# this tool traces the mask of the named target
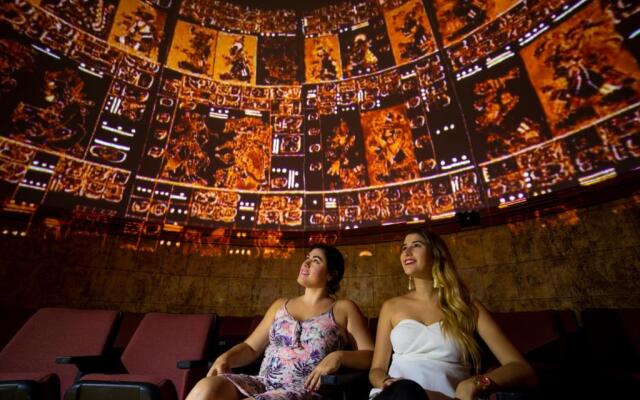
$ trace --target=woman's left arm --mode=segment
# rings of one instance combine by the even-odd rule
[[[456,390],[456,398],[465,399],[475,399],[482,389],[493,392],[499,390],[508,390],[525,387],[534,387],[537,383],[537,377],[532,367],[504,334],[484,306],[478,302],[474,302],[478,312],[477,331],[499,362],[501,366],[479,377],[473,377],[460,382]],[[482,377],[487,378],[484,382]]]
[[[318,364],[305,381],[305,388],[319,390],[321,380],[321,376],[334,373],[342,366],[355,369],[365,370],[370,368],[373,351],[373,342],[369,333],[365,318],[355,303],[349,300],[339,300],[334,307],[334,315],[338,321],[346,319],[345,328],[353,350],[338,350],[329,354]]]

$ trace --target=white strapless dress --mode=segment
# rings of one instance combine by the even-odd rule
[[[443,335],[440,322],[427,325],[412,319],[403,319],[391,331],[390,338],[394,353],[389,370],[389,376],[396,378],[401,378],[413,380],[427,390],[442,393],[449,397],[454,397],[456,387],[459,382],[470,377],[469,370],[462,363],[463,358],[461,350],[454,341]],[[370,399],[382,390],[375,388],[370,393]]]

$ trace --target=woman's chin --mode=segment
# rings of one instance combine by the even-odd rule
[[[403,266],[403,270],[405,275],[407,275],[407,277],[413,276],[414,272],[415,274],[415,269],[410,266]]]

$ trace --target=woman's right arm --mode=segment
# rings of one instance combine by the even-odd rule
[[[383,388],[386,380],[389,378],[388,371],[392,350],[390,335],[392,328],[392,323],[391,319],[392,311],[392,306],[388,299],[383,305],[380,312],[377,327],[375,344],[369,379],[374,388]]]
[[[215,376],[222,373],[230,372],[232,368],[248,365],[257,359],[265,349],[269,341],[269,330],[275,318],[275,314],[285,301],[284,299],[278,299],[272,304],[259,324],[246,340],[233,347],[218,357],[214,362],[207,375],[208,376]]]

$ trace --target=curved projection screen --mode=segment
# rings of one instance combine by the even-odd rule
[[[338,4],[306,11],[257,9],[213,0],[13,0],[0,4],[0,193],[3,211],[22,233],[40,211],[61,210],[102,220],[126,220],[124,231],[151,235],[192,227],[274,231],[341,230],[403,222],[450,218],[458,211],[510,206],[560,190],[594,184],[640,167],[640,70],[639,66],[640,4],[630,0],[473,0],[371,0]]]

